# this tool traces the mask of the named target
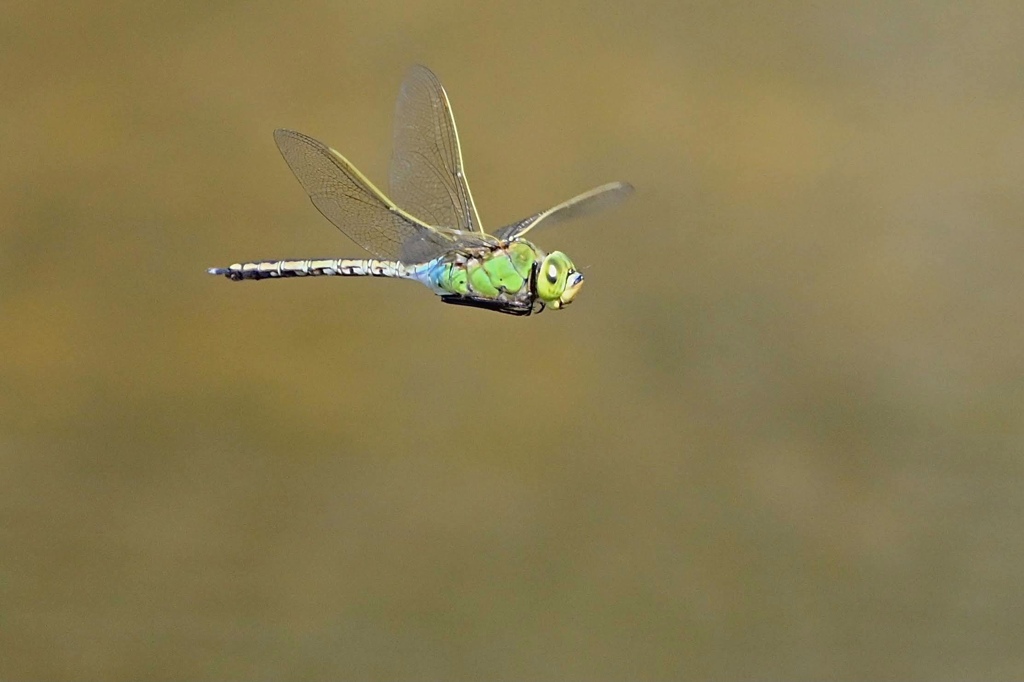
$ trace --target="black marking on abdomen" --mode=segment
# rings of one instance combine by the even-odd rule
[[[225,276],[233,281],[275,279],[298,277],[339,276],[407,277],[407,271],[404,265],[396,261],[385,261],[374,259],[297,259],[295,260],[273,260],[236,263],[226,268],[209,268],[208,274]]]

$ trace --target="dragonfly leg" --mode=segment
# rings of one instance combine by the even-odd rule
[[[489,299],[479,298],[457,295],[443,295],[441,298],[444,303],[484,309],[517,316],[528,316],[534,312],[532,305]]]

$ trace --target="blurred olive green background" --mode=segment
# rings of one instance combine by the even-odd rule
[[[1021,679],[1024,675],[1024,323],[1021,312],[1024,236],[1024,11],[1019,2],[458,3],[438,2],[5,3],[1,25],[0,182],[0,677],[7,679]],[[362,255],[311,206],[273,145],[271,130],[289,126],[329,142],[384,186],[394,99],[405,70],[417,61],[432,66],[448,89],[459,123],[467,169],[485,225],[494,228],[615,178],[639,188],[625,206],[584,222],[535,233],[542,248],[566,250],[588,277],[574,307],[527,320],[443,305],[425,289],[403,282],[333,279],[233,284],[204,272],[246,258]]]

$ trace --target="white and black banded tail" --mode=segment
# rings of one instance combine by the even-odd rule
[[[412,269],[398,261],[371,259],[309,259],[305,260],[273,260],[236,263],[224,268],[208,268],[208,274],[225,276],[233,281],[273,279],[295,277],[320,276],[364,276],[402,278],[412,278]]]

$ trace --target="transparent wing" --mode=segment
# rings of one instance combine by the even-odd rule
[[[457,231],[434,228],[403,211],[376,187],[339,153],[313,138],[294,131],[279,129],[273,135],[284,158],[316,208],[348,237],[378,258],[402,260],[409,263],[425,262],[461,246],[478,244],[480,235],[461,234]]]
[[[465,175],[456,125],[446,92],[433,72],[421,65],[415,65],[408,73],[401,87],[397,102],[394,124],[394,149],[390,170],[390,190],[395,201],[413,215],[430,224],[463,231],[483,233],[482,227]]]
[[[592,189],[554,207],[499,229],[494,235],[501,240],[511,240],[524,235],[543,221],[546,227],[595,213],[618,204],[630,195],[635,190],[631,184],[620,182],[613,182]]]

